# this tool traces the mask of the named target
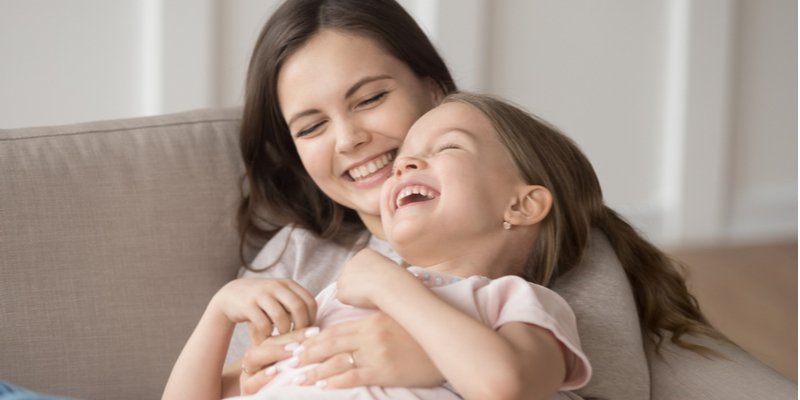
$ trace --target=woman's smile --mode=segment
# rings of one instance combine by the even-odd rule
[[[345,179],[350,181],[357,188],[364,188],[372,186],[376,183],[382,183],[388,176],[391,172],[391,166],[398,149],[394,149],[369,159],[352,165],[346,168],[346,172],[342,175]]]

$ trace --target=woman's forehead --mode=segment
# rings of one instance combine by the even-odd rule
[[[285,60],[278,76],[278,93],[281,104],[301,99],[311,101],[318,97],[328,100],[332,97],[343,99],[350,89],[359,82],[367,78],[379,76],[388,76],[394,79],[408,79],[415,76],[408,66],[388,53],[375,41],[365,36],[330,29],[322,31],[313,37],[303,46]]]

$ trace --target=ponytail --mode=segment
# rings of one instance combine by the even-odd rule
[[[705,355],[720,355],[711,349],[684,341],[680,337],[685,334],[694,335],[701,334],[725,342],[731,343],[727,338],[712,327],[700,310],[696,298],[690,294],[683,278],[676,268],[682,266],[669,258],[661,251],[638,234],[634,228],[625,221],[613,210],[604,206],[602,211],[594,223],[607,237],[620,261],[632,287],[641,326],[644,332],[649,332],[655,343],[657,353],[664,340],[666,332],[671,332],[671,342],[680,347]]]

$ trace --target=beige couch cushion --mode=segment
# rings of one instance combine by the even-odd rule
[[[0,130],[0,361],[0,379],[38,391],[87,399],[158,399],[173,364],[212,294],[235,275],[239,264],[234,218],[239,196],[238,182],[244,171],[238,147],[239,110],[207,110],[155,117],[54,127]]]

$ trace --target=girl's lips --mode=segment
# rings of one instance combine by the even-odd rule
[[[402,207],[397,204],[403,200],[399,197],[408,197],[409,193],[408,192],[425,197],[429,200],[406,203],[401,206],[404,207],[416,203],[425,202],[436,199],[440,196],[440,192],[433,188],[429,185],[419,180],[413,179],[409,179],[398,183],[392,190],[390,200],[391,198],[391,208],[396,211],[398,209]],[[422,193],[424,191],[424,196]]]

